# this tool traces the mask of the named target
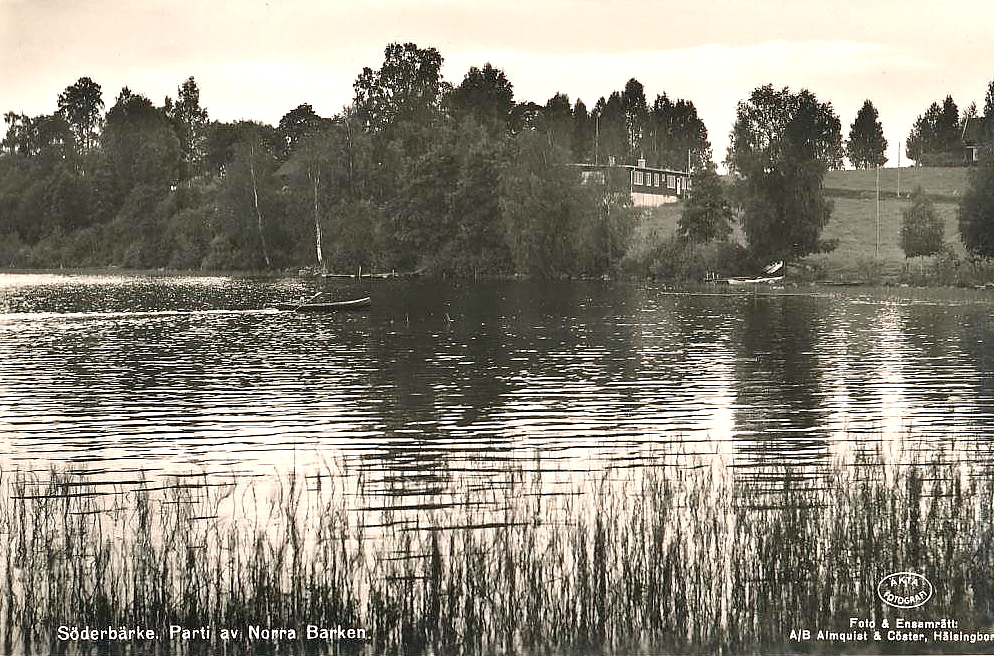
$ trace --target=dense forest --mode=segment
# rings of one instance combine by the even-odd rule
[[[512,83],[492,65],[471,68],[456,87],[441,78],[442,57],[436,49],[391,43],[378,70],[364,68],[354,81],[354,101],[333,117],[321,117],[305,102],[287,112],[276,126],[250,121],[212,122],[192,76],[160,105],[125,87],[107,108],[100,85],[85,76],[59,94],[54,114],[33,117],[9,112],[0,157],[0,267],[120,267],[222,270],[295,270],[304,266],[343,272],[365,270],[540,276],[603,275],[618,269],[635,213],[625,183],[582,186],[579,171],[569,163],[646,160],[650,166],[704,171],[713,166],[707,131],[692,102],[659,96],[650,105],[638,80],[588,106],[558,93],[543,105],[515,101]]]

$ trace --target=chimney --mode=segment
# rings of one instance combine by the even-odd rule
[[[639,168],[646,168],[646,158],[642,157],[637,160],[637,164]]]
[[[614,166],[615,164],[615,158],[613,155],[608,157],[608,165],[610,166]]]

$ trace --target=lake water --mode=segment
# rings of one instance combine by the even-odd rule
[[[0,579],[12,581],[1,650],[7,653],[89,652],[85,644],[52,642],[53,623],[132,623],[164,629],[173,622],[270,624],[285,627],[350,620],[373,636],[350,650],[371,653],[780,653],[797,649],[835,653],[849,646],[794,637],[795,627],[843,629],[853,616],[881,620],[894,612],[876,601],[878,583],[893,572],[921,572],[936,594],[917,619],[953,618],[974,629],[987,627],[994,534],[994,430],[994,295],[983,290],[765,288],[676,290],[649,284],[581,282],[322,281],[298,278],[0,274]],[[371,309],[352,313],[302,314],[268,308],[319,292],[328,300],[372,296]],[[230,645],[212,640],[106,646],[124,653],[228,653]],[[273,653],[322,653],[342,646],[287,640]],[[234,652],[270,648],[242,640]],[[888,466],[939,460],[935,468]],[[961,651],[957,637],[936,646]]]
[[[281,471],[341,466],[391,495],[449,492],[498,482],[510,469],[539,472],[551,486],[568,486],[618,468],[652,466],[665,457],[722,456],[747,478],[751,468],[795,464],[824,469],[834,458],[861,451],[941,451],[963,459],[989,459],[994,435],[994,296],[984,291],[892,289],[885,290],[792,288],[781,290],[681,292],[647,284],[564,282],[331,281],[171,276],[2,274],[0,278],[0,442],[4,466],[42,473],[57,464],[117,480],[122,472],[262,476]],[[322,288],[329,299],[371,294],[374,303],[367,313],[303,314],[267,309],[268,305],[309,296]]]

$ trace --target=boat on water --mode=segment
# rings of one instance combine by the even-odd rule
[[[295,304],[276,304],[274,307],[281,310],[288,310],[298,312],[320,312],[351,311],[367,309],[371,306],[371,297],[367,296],[365,297],[343,301],[325,302],[306,302]]]

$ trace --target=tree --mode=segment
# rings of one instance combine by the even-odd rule
[[[941,145],[944,151],[948,152],[958,148],[961,131],[961,126],[958,108],[951,95],[947,95],[943,102],[939,126],[940,131],[939,136]]]
[[[81,77],[76,83],[66,88],[58,97],[58,110],[60,115],[64,117],[71,127],[79,150],[83,153],[87,153],[96,142],[97,130],[100,123],[100,112],[105,106],[102,97],[101,87],[88,77]]]
[[[979,110],[975,101],[973,101],[968,106],[962,113],[959,127],[961,131],[968,119],[973,118],[977,118],[979,114]]]
[[[238,139],[234,146],[233,158],[227,167],[219,189],[217,222],[213,229],[215,234],[208,257],[208,268],[270,268],[277,259],[276,246],[282,242],[279,223],[273,219],[283,213],[274,176],[278,161],[276,150],[279,146],[272,126],[252,123],[240,123]]]
[[[2,145],[5,150],[12,154],[31,155],[34,148],[34,137],[31,117],[23,113],[5,112],[4,119],[7,128]]]
[[[540,129],[547,137],[551,146],[562,148],[568,153],[572,154],[573,118],[569,97],[562,93],[557,93],[548,100],[541,113]]]
[[[385,48],[383,65],[376,71],[365,67],[354,84],[355,96],[354,105],[358,119],[372,132],[392,132],[404,122],[414,122],[422,125],[431,124],[438,112],[444,88],[440,75],[443,58],[435,48],[422,49],[413,43],[392,43]]]
[[[691,242],[701,244],[716,240],[725,240],[732,232],[731,224],[733,213],[731,206],[725,196],[720,178],[713,165],[693,172],[692,182],[678,226],[678,234]]]
[[[666,94],[657,96],[647,121],[647,136],[644,140],[644,153],[650,165],[670,169],[685,170],[689,163],[694,171],[709,167],[712,159],[711,148],[706,127],[699,117],[692,101],[682,99],[672,102]]]
[[[730,171],[738,176],[739,194],[743,204],[743,226],[752,255],[760,261],[790,260],[828,248],[819,235],[830,218],[832,207],[822,188],[824,177],[828,169],[842,167],[841,124],[830,103],[821,103],[810,91],[802,90],[794,95],[787,87],[776,91],[771,84],[754,89],[748,100],[739,102],[727,159]]]
[[[908,158],[914,160],[918,165],[922,165],[927,157],[936,151],[939,147],[937,136],[939,122],[941,114],[941,109],[937,103],[932,103],[923,115],[918,116],[906,141],[906,154]]]
[[[314,227],[314,239],[316,262],[320,270],[325,270],[322,228],[324,205],[324,191],[328,177],[324,169],[333,164],[331,157],[334,147],[331,127],[326,131],[308,130],[296,140],[289,161],[278,170],[288,176],[298,191],[303,191],[300,195],[305,199],[302,205],[309,207]]]
[[[341,253],[340,240],[343,224],[342,209],[361,195],[361,173],[369,168],[369,149],[363,146],[368,138],[353,123],[348,113],[333,120],[324,120],[317,126],[305,132],[296,142],[288,161],[279,169],[278,174],[289,183],[285,188],[291,198],[287,223],[312,240],[318,266],[324,269],[329,244],[334,252]],[[352,270],[356,265],[369,266],[369,258],[364,257],[357,261],[347,261],[340,270]],[[309,224],[313,226],[313,233],[303,227]],[[297,239],[303,248],[305,240]],[[356,145],[356,139],[364,143]]]
[[[515,272],[524,275],[546,278],[576,273],[578,266],[577,254],[583,211],[590,211],[590,204],[585,202],[578,171],[567,165],[569,157],[565,149],[549,146],[546,136],[526,130],[514,138],[509,155],[502,164],[499,176],[499,209]]]
[[[195,80],[191,75],[178,89],[178,97],[174,103],[168,96],[165,100],[165,114],[172,121],[180,144],[181,158],[180,178],[186,180],[203,173],[205,167],[208,112],[200,104],[200,90]]]
[[[601,163],[608,162],[613,157],[618,164],[626,161],[629,155],[629,151],[624,101],[620,92],[614,91],[606,100],[602,97],[597,101],[591,114],[595,124],[595,163]]]
[[[15,236],[24,244],[35,244],[61,230],[72,230],[89,223],[91,215],[89,208],[90,186],[76,171],[75,140],[69,125],[60,114],[32,117],[22,114],[8,113],[5,117],[8,127],[4,145],[9,154],[0,154],[3,173],[0,179],[0,237],[7,235]]]
[[[509,115],[513,107],[513,86],[508,80],[502,70],[494,68],[488,61],[481,70],[474,66],[469,69],[459,86],[454,89],[449,97],[449,104],[457,119],[467,115],[471,116],[492,133],[497,134],[507,129]]]
[[[458,174],[459,165],[448,125],[439,132],[425,151],[410,155],[401,170],[397,181],[398,193],[389,202],[392,218],[391,228],[394,254],[398,267],[409,269],[423,265],[426,259],[436,257],[445,250],[447,243],[456,232],[451,204],[451,189]]]
[[[910,196],[910,206],[902,210],[902,224],[900,232],[900,242],[906,258],[933,255],[941,249],[943,243],[944,229],[943,221],[937,214],[932,200],[920,185],[917,185]]]
[[[962,164],[962,154],[959,149],[960,141],[960,126],[958,109],[951,96],[947,96],[941,106],[934,101],[923,115],[918,116],[906,142],[906,155],[920,165],[936,165],[941,166],[958,165]]]
[[[9,112],[3,116],[8,128],[2,144],[9,152],[32,157],[44,154],[48,154],[48,159],[65,160],[73,157],[75,140],[70,125],[60,114],[33,117]]]
[[[156,107],[146,96],[133,93],[125,86],[107,114],[101,137],[100,155],[94,171],[97,193],[93,204],[99,220],[111,222],[112,230],[122,238],[112,245],[112,259],[120,264],[131,267],[161,266],[169,261],[163,246],[165,226],[159,207],[163,199],[179,181],[181,166],[180,143],[172,122],[166,115],[164,108]]]
[[[504,144],[474,120],[441,126],[432,145],[416,163],[405,171],[399,203],[394,215],[393,223],[398,249],[398,263],[402,266],[413,266],[438,273],[475,274],[482,270],[497,273],[510,273],[510,259],[499,214],[498,195],[499,157]],[[540,138],[536,132],[527,132],[531,137]]]
[[[585,104],[578,98],[574,105],[572,113],[573,117],[573,131],[572,142],[574,159],[578,162],[590,162],[593,150],[594,132],[594,126]]]
[[[887,141],[884,137],[881,123],[878,118],[878,113],[871,101],[867,99],[857,114],[854,122],[852,123],[846,148],[847,156],[856,169],[866,169],[882,166],[887,160],[885,153],[887,146]]]
[[[156,108],[146,96],[132,93],[126,86],[119,95],[114,106],[107,112],[106,123],[101,139],[103,153],[113,172],[114,191],[119,202],[138,185],[143,185],[163,191],[178,181],[180,165],[180,144],[172,124],[162,109]]]
[[[516,135],[524,131],[536,130],[539,129],[543,110],[542,106],[530,101],[515,104],[509,115],[508,124],[510,135]]]
[[[958,210],[958,226],[961,239],[967,251],[976,257],[989,258],[994,257],[994,161],[988,149],[982,158],[980,166],[970,170],[968,186],[961,198]]]
[[[622,103],[624,107],[626,138],[628,149],[628,161],[633,161],[638,157],[643,155],[642,143],[648,111],[647,103],[644,91],[644,87],[636,78],[631,78],[626,84],[625,88],[621,95]]]
[[[281,154],[284,158],[290,155],[301,140],[310,133],[320,131],[324,126],[326,121],[315,112],[310,104],[304,103],[282,116],[276,130],[285,142],[285,148]]]
[[[580,267],[579,273],[590,276],[601,276],[615,274],[628,251],[634,226],[638,223],[639,211],[632,202],[628,172],[625,168],[607,172],[604,185],[582,185],[579,197],[582,204],[578,211],[579,230],[578,259]]]
[[[989,84],[985,95],[983,120],[981,136],[981,140],[988,143],[994,140],[994,79]]]
[[[408,210],[401,204],[401,192],[405,181],[413,180],[419,173],[410,169],[419,165],[421,156],[432,148],[443,120],[442,101],[448,89],[440,77],[441,55],[433,48],[422,49],[412,43],[400,44],[387,45],[382,66],[377,71],[365,67],[354,84],[356,94],[353,108],[355,120],[370,137],[377,159],[370,199],[385,212],[394,215]]]

